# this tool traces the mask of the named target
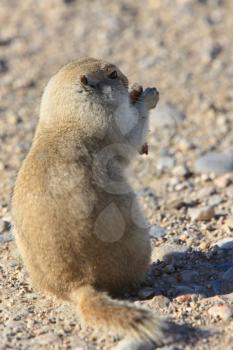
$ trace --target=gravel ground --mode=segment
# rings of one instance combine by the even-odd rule
[[[182,337],[171,344],[163,346],[163,350],[204,350],[233,349],[233,171],[233,16],[233,4],[231,0],[145,0],[141,2],[130,0],[80,0],[74,1],[46,0],[0,0],[0,192],[0,349],[111,349],[118,345],[118,349],[131,349],[110,336],[105,339],[101,336],[80,328],[77,317],[68,305],[63,305],[32,290],[27,274],[17,253],[11,228],[10,197],[17,171],[30,146],[37,121],[41,94],[48,79],[60,66],[77,57],[86,56],[102,57],[119,65],[132,82],[137,82],[158,87],[161,97],[158,108],[152,113],[149,140],[149,156],[139,156],[131,168],[131,178],[150,223],[150,233],[153,246],[153,263],[146,279],[137,295],[128,295],[133,302],[145,305],[163,315],[167,315],[180,326]]]

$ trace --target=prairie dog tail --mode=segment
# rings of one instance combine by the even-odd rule
[[[166,331],[168,327],[166,321],[165,321],[148,310],[143,308],[134,306],[128,302],[124,302],[111,299],[108,295],[103,292],[95,290],[92,286],[83,286],[70,293],[70,301],[76,306],[79,313],[80,319],[84,324],[91,327],[96,330],[106,331],[108,333],[117,334],[121,336],[129,336],[140,340],[147,341],[157,344],[161,344],[164,337],[164,331]]]

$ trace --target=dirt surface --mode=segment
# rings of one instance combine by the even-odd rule
[[[222,160],[218,164],[220,171],[206,173],[195,165],[195,161],[207,151],[233,152],[233,5],[231,0],[150,0],[138,1],[80,0],[74,1],[46,0],[0,0],[0,217],[0,349],[112,349],[119,341],[109,335],[107,339],[80,328],[76,313],[67,305],[63,305],[32,290],[27,274],[17,253],[11,227],[10,198],[17,171],[30,146],[37,121],[41,94],[47,81],[62,65],[75,58],[89,56],[104,58],[117,64],[128,76],[132,83],[139,82],[146,86],[156,86],[160,91],[160,104],[151,116],[151,131],[148,139],[149,155],[138,156],[131,170],[131,177],[149,221],[153,247],[153,264],[145,282],[137,294],[128,296],[133,302],[143,304],[164,315],[168,315],[179,325],[188,325],[183,330],[182,337],[163,349],[227,350],[233,349],[233,179],[232,173],[223,174]]]

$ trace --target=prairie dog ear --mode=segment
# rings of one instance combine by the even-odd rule
[[[88,80],[86,76],[87,75],[81,75],[80,80],[83,85],[88,85]]]

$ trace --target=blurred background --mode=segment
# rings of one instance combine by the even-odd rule
[[[165,149],[169,146],[169,152],[174,154],[178,149],[173,149],[179,142],[181,148],[185,148],[187,162],[192,161],[199,153],[216,147],[223,150],[232,150],[233,140],[231,132],[233,120],[233,5],[231,0],[149,0],[141,1],[121,0],[117,1],[101,0],[0,0],[0,170],[1,174],[0,191],[0,205],[6,205],[16,170],[29,147],[37,121],[41,94],[48,79],[63,65],[69,61],[84,56],[91,56],[108,60],[117,64],[128,76],[131,83],[136,81],[146,85],[155,85],[160,91],[160,107],[165,106],[157,119],[169,119],[168,113],[179,125],[179,133],[173,134],[173,144],[169,145],[171,134],[167,138],[156,124],[169,124],[169,120],[164,122],[153,120],[155,128],[154,143]],[[156,155],[157,148],[151,142],[152,152]]]
[[[179,152],[188,152],[185,156],[187,162],[191,162],[199,154],[209,149],[232,150],[233,140],[231,132],[233,120],[233,5],[231,0],[147,0],[143,1],[125,0],[114,1],[104,0],[0,0],[0,139],[1,143],[0,154],[1,181],[0,186],[0,204],[5,205],[9,197],[9,193],[15,173],[30,144],[37,121],[41,94],[48,79],[63,65],[71,60],[85,56],[103,58],[117,64],[129,78],[131,83],[136,81],[146,85],[155,85],[160,91],[160,105],[162,114],[151,118],[155,131],[151,146],[154,156],[157,150],[152,148],[158,143],[160,150],[169,147],[169,152],[175,154],[179,159]],[[169,124],[169,114],[178,124],[179,129],[171,139],[164,134],[163,126],[158,124]]]
[[[132,83],[137,82],[147,86],[156,86],[160,92],[160,103],[151,115],[148,156],[139,156],[132,169],[132,181],[137,190],[151,224],[151,233],[155,247],[169,242],[206,251],[220,241],[227,238],[232,244],[233,228],[233,176],[233,0],[116,0],[0,0],[0,242],[7,242],[0,247],[4,261],[11,261],[11,249],[8,244],[12,239],[9,232],[11,220],[9,209],[9,202],[17,171],[30,146],[37,122],[41,95],[48,80],[60,67],[71,60],[86,56],[102,58],[118,65]],[[9,293],[13,293],[10,280],[6,284]],[[217,350],[217,344],[223,344],[223,339],[209,347]],[[230,332],[223,349],[228,349],[226,342],[230,340]],[[207,288],[206,283],[203,279],[203,288]]]

